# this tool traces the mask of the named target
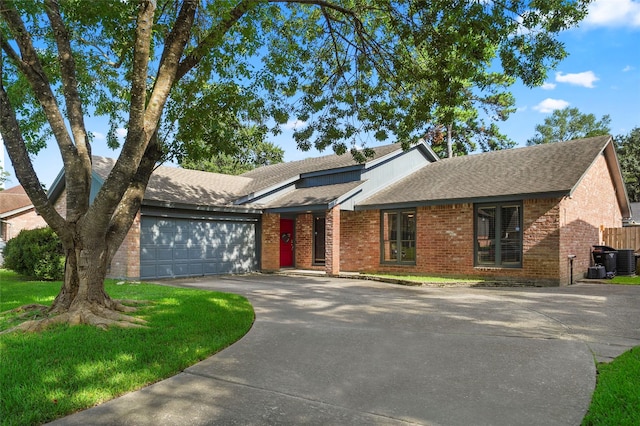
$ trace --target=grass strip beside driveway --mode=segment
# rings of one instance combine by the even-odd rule
[[[621,355],[610,363],[601,363],[597,364],[598,376],[596,386],[588,412],[583,422],[583,426],[612,425],[640,425],[640,375],[640,347],[636,347]]]
[[[253,323],[254,313],[250,303],[243,296],[207,291],[168,287],[143,283],[125,283],[108,280],[105,291],[113,298],[147,300],[151,302],[134,314],[148,321],[148,329],[127,329],[115,328],[105,331],[89,326],[57,326],[40,333],[12,333],[0,335],[0,417],[3,425],[17,425],[40,424],[95,405],[171,376],[225,348],[245,335]],[[31,281],[5,270],[0,270],[0,313],[0,331],[15,325],[15,315],[3,313],[29,303],[50,304],[58,293],[62,283]]]

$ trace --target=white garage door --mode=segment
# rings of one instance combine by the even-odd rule
[[[141,223],[141,249],[140,258],[141,278],[154,278],[181,277],[250,272],[257,270],[256,241],[256,222],[243,220],[214,220],[171,218],[143,216]]]

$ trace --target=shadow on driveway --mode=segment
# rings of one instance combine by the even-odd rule
[[[249,333],[237,343],[172,378],[60,420],[53,424],[165,425],[170,424],[237,424],[241,425],[300,424],[549,425],[579,425],[587,410],[595,384],[594,357],[605,361],[640,343],[640,288],[595,284],[582,284],[561,288],[442,288],[406,287],[375,282],[321,277],[289,277],[270,275],[252,275],[174,281],[163,284],[238,293],[247,297],[255,307],[256,321]]]

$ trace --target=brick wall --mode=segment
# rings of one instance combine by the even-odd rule
[[[131,227],[125,238],[115,254],[109,267],[107,273],[107,277],[121,279],[139,279],[140,275],[140,245],[141,217],[139,211],[135,217]]]
[[[601,228],[610,227],[622,227],[622,215],[615,194],[615,190],[605,158],[601,155],[596,160],[572,195],[564,199],[560,205],[561,243],[559,252],[560,274],[563,283],[568,283],[570,279],[570,263],[567,255],[576,255],[573,265],[574,271],[574,279],[584,277],[591,263],[591,246],[602,244]]]
[[[548,280],[550,284],[559,285],[558,258],[560,238],[559,225],[559,206],[560,199],[556,198],[546,199],[525,200],[523,204],[523,223],[524,227],[523,240],[523,267],[520,274],[515,276],[540,280]]]
[[[325,271],[330,275],[335,275],[339,273],[341,269],[341,226],[341,213],[340,206],[338,205],[326,212],[326,236],[325,243],[326,247],[325,252]]]
[[[140,213],[138,212],[131,227],[121,245],[118,249],[113,258],[110,266],[107,271],[107,278],[126,279],[139,279],[140,275],[140,230],[141,220]],[[62,216],[66,216],[66,191],[64,191],[56,201],[54,207]]]
[[[417,268],[422,271],[437,272],[449,275],[469,274],[473,267],[474,230],[473,225],[473,205],[465,203],[441,206],[426,206],[417,209],[417,233],[416,240],[417,248],[416,258]]]
[[[342,263],[341,267],[342,271],[385,272],[416,274],[435,274],[456,277],[479,277],[501,279],[530,280],[549,285],[558,284],[558,254],[559,234],[558,199],[544,199],[523,201],[523,268],[506,268],[474,267],[474,204],[468,203],[440,206],[425,206],[417,208],[416,265],[389,265],[380,263],[380,211],[343,212],[341,225]]]
[[[280,266],[280,214],[263,213],[262,217],[261,254],[261,270],[266,272],[279,270]]]
[[[341,258],[341,270],[346,271],[373,272],[379,269],[380,265],[380,211],[341,211],[341,250],[340,254]]]
[[[313,253],[313,214],[309,213],[297,215],[295,219],[295,237],[294,244],[295,262],[296,268],[305,269],[318,269],[312,265],[313,261],[312,257]]]
[[[61,216],[66,217],[66,190],[61,193],[61,194],[55,202],[54,207],[56,210]]]
[[[15,237],[24,229],[33,229],[46,227],[47,225],[43,218],[36,213],[35,208],[32,208],[12,216],[6,217],[0,225],[2,228],[2,236],[5,241],[7,241]]]

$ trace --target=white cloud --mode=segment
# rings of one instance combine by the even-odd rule
[[[587,17],[584,21],[585,25],[593,27],[616,27],[614,28],[625,27],[640,28],[640,1],[628,0],[598,0],[589,5],[589,12]]]
[[[575,73],[571,73],[565,74],[561,72],[557,72],[555,79],[557,82],[566,83],[579,86],[590,88],[594,87],[593,83],[600,79],[591,71],[585,71],[587,72]]]
[[[306,125],[306,123],[305,121],[297,120],[290,120],[283,126],[285,129],[289,129],[294,130],[298,128],[302,127]]]
[[[91,132],[95,140],[99,141],[103,141],[105,140],[105,136],[104,134],[100,132],[94,132],[96,131],[92,132]]]
[[[548,82],[546,82],[540,87],[544,90],[551,90],[555,89],[556,85],[556,84]]]
[[[628,65],[626,66],[622,69],[622,72],[627,72],[631,71],[635,69],[633,66]]]
[[[116,136],[119,138],[125,138],[127,134],[127,130],[124,128],[117,128],[116,131]]]
[[[532,108],[535,110],[542,113],[550,113],[556,110],[563,109],[570,105],[566,100],[547,98]]]

